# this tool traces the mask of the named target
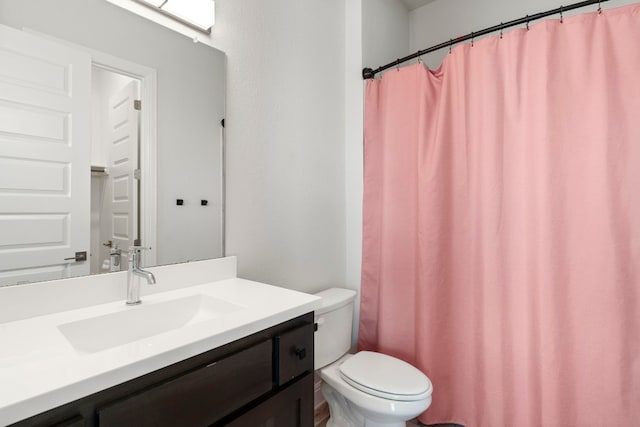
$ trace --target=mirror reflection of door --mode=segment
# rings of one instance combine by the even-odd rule
[[[100,67],[94,67],[92,76],[93,114],[92,163],[92,189],[91,206],[92,216],[91,239],[91,274],[113,271],[119,271],[127,268],[121,260],[126,260],[127,248],[140,242],[139,175],[139,81]]]
[[[140,80],[93,64],[91,54],[47,38],[0,25],[0,286],[12,284],[81,276],[125,269],[128,246],[140,243],[141,232],[139,200],[140,190]],[[110,252],[121,253],[120,257],[114,258]]]
[[[0,25],[0,285],[84,275],[89,273],[89,263],[75,254],[89,251],[89,185],[89,167],[90,111],[88,107],[90,102],[91,58],[88,54],[42,38]]]

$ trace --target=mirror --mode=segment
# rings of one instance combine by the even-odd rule
[[[223,52],[202,44],[103,0],[0,0],[0,24],[21,31],[31,37],[62,45],[61,51],[80,50],[78,58],[89,58],[93,91],[87,105],[73,114],[41,105],[38,98],[28,106],[13,98],[12,83],[32,98],[38,85],[24,82],[39,73],[42,81],[74,85],[69,76],[78,77],[83,65],[59,78],[54,58],[34,63],[31,55],[22,52],[24,45],[0,36],[0,172],[0,217],[0,259],[0,286],[115,270],[108,242],[121,241],[119,249],[126,250],[126,241],[152,247],[143,260],[144,266],[169,264],[224,256],[223,238],[223,130],[226,58]],[[97,112],[109,109],[107,100],[130,83],[143,106],[130,122],[137,122],[139,142],[129,148],[127,159],[138,157],[125,186],[116,172],[117,161],[99,141],[107,138]],[[90,166],[80,168],[55,154],[50,159],[44,153],[53,146],[86,153]],[[98,82],[115,89],[99,104],[96,100]],[[60,200],[69,195],[70,203],[80,206],[74,215],[60,209]],[[105,209],[107,204],[121,199],[131,201],[126,211]],[[82,243],[77,245],[69,236],[79,217]],[[84,127],[89,140],[81,143],[75,132],[77,126]],[[55,90],[44,88],[42,97],[48,99]],[[54,254],[55,261],[44,260],[44,254]],[[123,251],[122,270],[126,269],[126,255]],[[27,127],[40,120],[41,128]],[[88,261],[82,261],[82,252],[87,253]],[[26,151],[37,153],[27,159]]]

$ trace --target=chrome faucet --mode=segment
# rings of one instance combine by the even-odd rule
[[[126,305],[136,305],[141,303],[140,294],[140,284],[138,279],[134,278],[135,275],[146,279],[148,284],[152,285],[156,283],[155,277],[151,272],[143,270],[139,268],[139,261],[142,249],[151,249],[138,246],[133,246],[129,248],[128,257],[127,288],[127,296]]]

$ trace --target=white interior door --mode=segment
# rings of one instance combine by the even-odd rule
[[[89,261],[64,260],[74,257],[75,253],[90,250],[90,97],[91,59],[88,54],[0,24],[0,285],[77,276],[89,273]]]
[[[108,238],[125,252],[131,246],[135,244],[138,237],[138,180],[135,175],[138,168],[139,113],[134,106],[138,91],[137,86],[137,81],[132,81],[110,98],[109,103],[107,139],[109,146],[109,179],[111,192],[110,209],[112,235]]]

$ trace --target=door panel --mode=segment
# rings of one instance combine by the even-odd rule
[[[139,112],[134,108],[134,101],[137,96],[137,81],[132,81],[111,97],[109,102],[108,125],[106,139],[109,145],[109,178],[111,190],[111,199],[109,205],[109,214],[111,218],[111,234],[109,240],[126,252],[129,246],[134,245],[138,235],[138,182],[135,177],[135,172],[138,167]]]
[[[81,251],[87,251],[89,247],[90,189],[90,85],[91,59],[88,54],[0,24],[0,286],[24,281],[53,279],[89,274],[89,263],[64,260]]]

